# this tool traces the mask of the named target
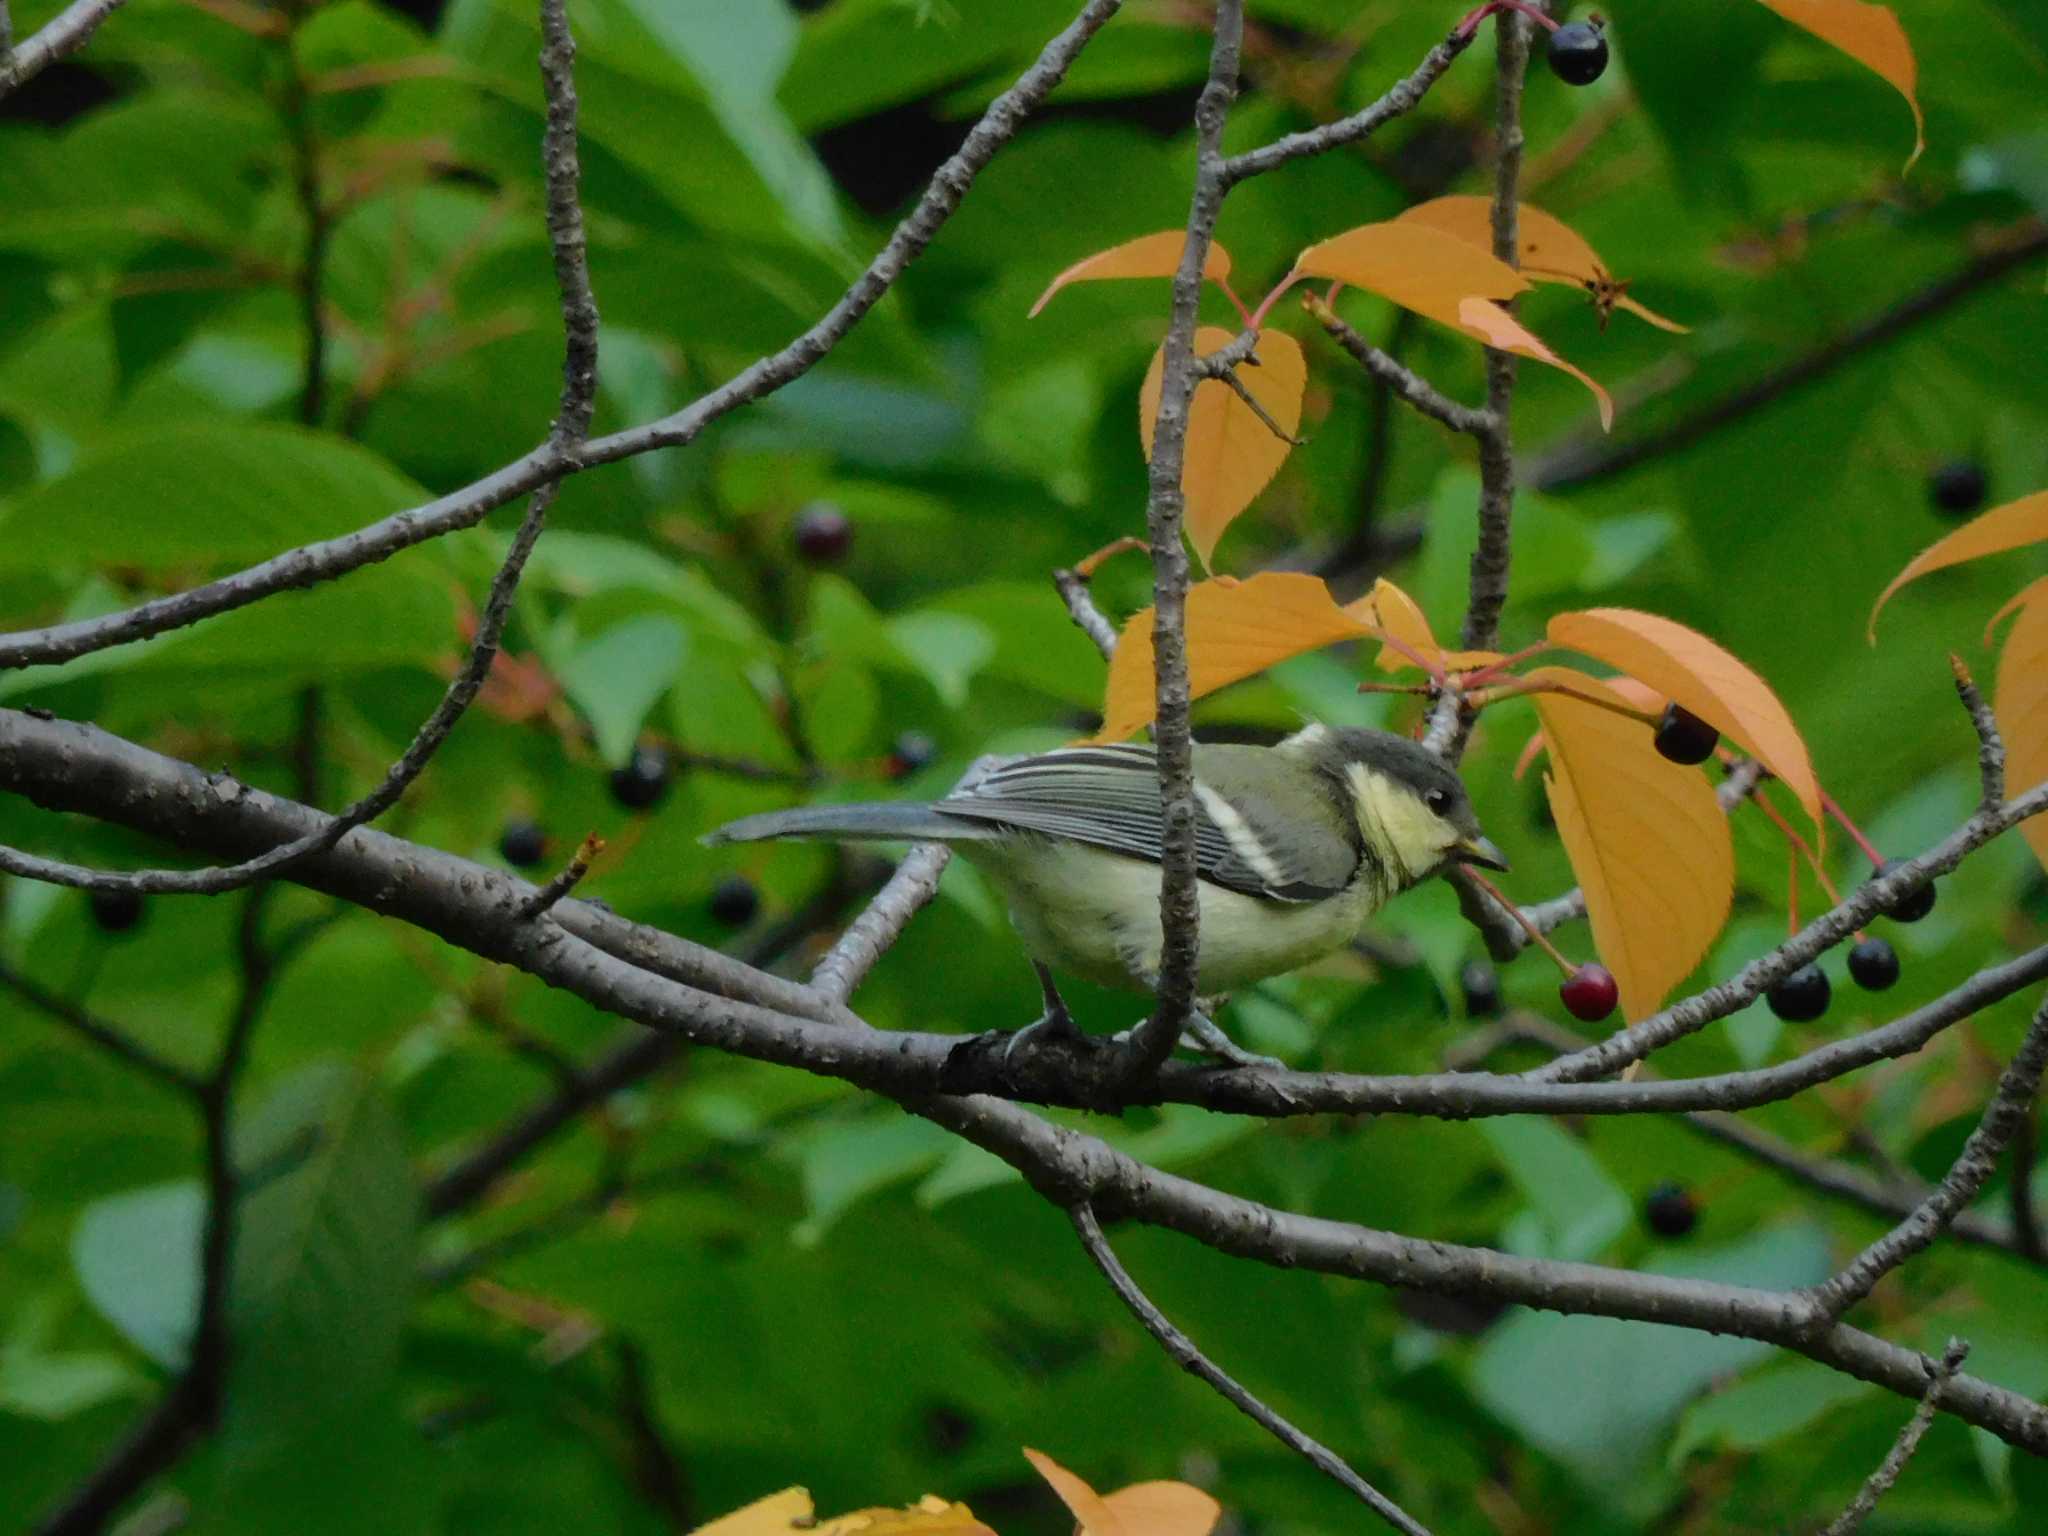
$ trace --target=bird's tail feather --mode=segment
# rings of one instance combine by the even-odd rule
[[[954,842],[989,837],[994,829],[949,816],[926,804],[885,802],[802,807],[744,817],[703,835],[701,842],[712,845],[789,837],[804,837],[856,841],[933,841]]]

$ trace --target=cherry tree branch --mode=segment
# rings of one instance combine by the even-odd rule
[[[1927,1361],[1928,1384],[1920,1403],[1879,1467],[1873,1472],[1845,1510],[1820,1532],[1818,1536],[1848,1536],[1861,1527],[1883,1496],[1896,1484],[1938,1411],[1940,1393],[1953,1378],[1970,1351],[1967,1343],[1951,1338],[1940,1362]]]
[[[1369,1483],[1335,1453],[1300,1430],[1213,1363],[1145,1294],[1121,1263],[1106,1238],[1091,1206],[1086,1201],[1074,1205],[1068,1212],[1086,1253],[1134,1316],[1182,1369],[1204,1381],[1235,1407],[1352,1494],[1390,1526],[1408,1536],[1430,1536],[1428,1529]]]
[[[134,1069],[173,1089],[196,1095],[203,1082],[197,1074],[135,1040],[126,1030],[51,992],[7,964],[0,962],[0,985],[6,986],[36,1009]]]
[[[9,46],[6,36],[0,36],[0,97],[4,97],[54,63],[81,48],[102,23],[124,4],[127,0],[73,0],[75,2],[18,45]]]
[[[1303,305],[1322,328],[1378,382],[1422,414],[1457,432],[1482,438],[1496,429],[1498,423],[1489,410],[1471,408],[1443,394],[1432,384],[1360,335],[1319,299],[1309,295]]]
[[[1159,905],[1163,939],[1154,986],[1156,1009],[1130,1036],[1124,1074],[1129,1081],[1152,1075],[1171,1052],[1191,1016],[1195,1000],[1199,913],[1196,884],[1195,819],[1185,607],[1190,571],[1182,530],[1185,501],[1182,485],[1190,406],[1201,374],[1193,347],[1206,259],[1228,187],[1221,145],[1228,110],[1237,90],[1243,27],[1243,0],[1219,0],[1215,17],[1209,74],[1195,110],[1197,170],[1182,254],[1173,280],[1170,322],[1162,350],[1162,381],[1150,453],[1147,519],[1154,576],[1153,644],[1156,682],[1155,737],[1162,813]]]
[[[1091,641],[1106,660],[1112,657],[1118,641],[1116,628],[1094,603],[1087,576],[1072,568],[1059,568],[1053,574],[1053,583],[1074,623]]]

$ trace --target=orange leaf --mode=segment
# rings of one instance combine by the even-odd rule
[[[1995,711],[2007,751],[2006,769],[2009,797],[2020,795],[2048,779],[2048,577],[2026,587],[2016,600],[2020,615],[2007,634],[1999,659]],[[2048,867],[2048,816],[2036,816],[2021,824],[2021,832],[2044,867]]]
[[[1382,576],[1366,596],[1346,606],[1344,611],[1366,623],[1376,625],[1391,641],[1398,641],[1442,671],[1462,670],[1490,665],[1502,659],[1501,653],[1489,651],[1445,651],[1436,640],[1419,605],[1407,593]],[[1392,672],[1415,667],[1418,663],[1391,644],[1383,644],[1374,663],[1382,671]]]
[[[1612,400],[1589,376],[1565,362],[1491,300],[1511,298],[1531,286],[1524,277],[1480,247],[1428,224],[1396,220],[1364,225],[1305,249],[1297,259],[1295,272],[1365,288],[1419,314],[1460,331],[1489,346],[1539,360],[1572,374],[1591,389],[1599,402],[1603,427],[1612,423]]]
[[[1195,584],[1188,592],[1186,623],[1191,697],[1198,698],[1293,656],[1336,642],[1377,635],[1377,629],[1339,607],[1320,578],[1300,573],[1265,572],[1244,580],[1216,578]],[[1127,620],[1109,667],[1101,740],[1121,740],[1150,725],[1157,701],[1153,641],[1154,610],[1148,606]]]
[[[1660,616],[1627,609],[1603,608],[1555,615],[1546,629],[1550,642],[1609,663],[1708,722],[1754,755],[1789,787],[1819,827],[1822,815],[1820,788],[1805,745],[1787,711],[1766,683],[1739,659],[1697,631]]]
[[[696,1529],[691,1536],[784,1536],[789,1533],[811,1530],[814,1504],[807,1490],[798,1485],[767,1496]]]
[[[1029,317],[1035,317],[1061,288],[1073,282],[1121,278],[1172,277],[1177,273],[1187,237],[1182,230],[1170,230],[1137,238],[1082,259],[1058,274],[1030,308]],[[1231,257],[1221,244],[1212,240],[1205,256],[1203,277],[1221,282],[1231,271]]]
[[[1906,565],[1881,594],[1873,608],[1869,623],[1868,638],[1875,643],[1877,618],[1887,602],[1905,584],[1932,571],[2048,540],[2048,491],[2042,491],[1984,512],[1935,542]]]
[[[1206,567],[1223,532],[1271,480],[1291,450],[1291,439],[1299,424],[1307,374],[1305,357],[1298,343],[1285,333],[1269,330],[1261,333],[1255,359],[1238,367],[1236,376],[1288,437],[1279,436],[1224,380],[1207,378],[1197,383],[1188,417],[1182,477],[1187,535]],[[1155,353],[1142,385],[1139,403],[1141,440],[1149,462],[1163,382],[1164,344]],[[1228,330],[1205,326],[1196,330],[1195,355],[1208,356],[1236,338]]]
[[[1623,288],[1584,238],[1556,218],[1525,202],[1518,212],[1518,267],[1524,278],[1580,285],[1591,291],[1604,314],[1607,309],[1620,307],[1669,332],[1686,333],[1690,328],[1673,322],[1624,295]],[[1463,194],[1437,198],[1407,209],[1395,221],[1435,228],[1488,252],[1492,250],[1491,198]]]
[[[1924,119],[1916,96],[1917,64],[1909,39],[1894,13],[1888,7],[1859,0],[1761,0],[1762,4],[1785,19],[1823,39],[1878,74],[1900,92],[1911,109],[1915,122],[1916,142],[1906,164],[1908,170],[1924,148]]]
[[[809,1536],[995,1536],[994,1531],[974,1517],[966,1505],[928,1494],[915,1505],[903,1509],[883,1507],[855,1511],[817,1524]]]
[[[1044,1454],[1027,1447],[1022,1452],[1072,1512],[1085,1536],[1132,1536],[1108,1502],[1085,1481]]]
[[[1702,959],[1727,919],[1734,889],[1734,860],[1728,822],[1705,775],[1661,758],[1642,726],[1603,707],[1561,694],[1533,693],[1550,756],[1544,785],[1562,842],[1585,895],[1588,916],[1599,958],[1617,978],[1625,1018],[1633,1023],[1653,1012]],[[1599,681],[1569,668],[1542,667],[1527,676],[1562,683],[1581,694],[1621,704],[1621,698]]]
[[[1121,1522],[1128,1536],[1208,1536],[1220,1517],[1222,1507],[1211,1495],[1186,1483],[1174,1481],[1155,1481],[1130,1485],[1104,1496],[1102,1501]]]

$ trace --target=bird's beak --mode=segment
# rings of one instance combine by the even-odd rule
[[[1500,871],[1509,871],[1510,865],[1504,854],[1485,835],[1474,835],[1456,845],[1454,852],[1460,862]]]

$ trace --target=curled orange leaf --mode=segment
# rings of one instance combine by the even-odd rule
[[[1035,317],[1059,290],[1073,282],[1123,278],[1170,277],[1176,275],[1187,237],[1183,230],[1170,230],[1136,238],[1081,259],[1057,275],[1030,308],[1029,317]],[[1212,240],[1205,255],[1203,277],[1218,282],[1228,277],[1232,261],[1225,247]]]
[[[1604,427],[1612,424],[1613,403],[1604,390],[1583,372],[1562,359],[1491,300],[1512,298],[1531,286],[1524,277],[1479,246],[1428,224],[1397,219],[1362,226],[1305,249],[1297,259],[1294,274],[1324,278],[1373,291],[1405,308],[1460,331],[1490,347],[1538,360],[1574,375],[1596,395]]]
[[[1283,332],[1269,330],[1260,334],[1255,359],[1238,366],[1235,375],[1270,420],[1270,424],[1222,379],[1204,379],[1197,384],[1188,414],[1182,476],[1186,535],[1207,567],[1221,535],[1270,481],[1288,455],[1300,418],[1307,376],[1306,360],[1298,342]],[[1163,382],[1164,346],[1156,351],[1140,390],[1140,439],[1149,462]],[[1206,357],[1236,339],[1224,328],[1204,326],[1195,333],[1195,354]]]
[[[2048,491],[2042,491],[1984,512],[1935,542],[1906,565],[1880,595],[1872,609],[1867,636],[1874,644],[1878,617],[1886,603],[1902,586],[1929,572],[2048,540]]]
[[[1266,572],[1241,581],[1220,577],[1194,584],[1188,592],[1185,626],[1189,663],[1191,697],[1198,698],[1291,657],[1333,643],[1378,635],[1374,626],[1339,607],[1320,578],[1300,573]],[[1127,620],[1110,663],[1100,740],[1121,740],[1150,725],[1157,709],[1153,640],[1154,609],[1146,607]]]
[[[1022,1453],[1074,1515],[1080,1530],[1087,1536],[1130,1536],[1116,1512],[1086,1481],[1041,1452],[1025,1447]]]
[[[2019,795],[2048,780],[2048,577],[2026,587],[2015,601],[2019,615],[2005,637],[1998,663],[1995,712],[2005,744],[2008,797]],[[2048,867],[2048,814],[2021,823],[2021,832],[2044,867]]]
[[[1550,755],[1545,787],[1561,840],[1582,888],[1598,956],[1617,979],[1625,1019],[1635,1022],[1653,1012],[1705,955],[1727,919],[1734,890],[1734,859],[1729,828],[1707,776],[1659,757],[1641,725],[1587,698],[1621,706],[1625,701],[1601,682],[1570,668],[1542,667],[1528,674],[1531,681],[1558,682],[1583,698],[1560,693],[1532,693]]]
[[[1578,285],[1590,291],[1603,317],[1614,308],[1623,309],[1666,331],[1685,334],[1689,328],[1656,313],[1626,295],[1626,283],[1616,279],[1587,241],[1561,221],[1529,203],[1519,205],[1517,268],[1525,278]],[[1491,198],[1472,195],[1439,197],[1409,208],[1396,221],[1433,227],[1489,252],[1492,248]]]
[[[1558,614],[1550,620],[1546,634],[1551,643],[1609,663],[1704,720],[1752,754],[1787,785],[1819,827],[1822,816],[1821,791],[1806,747],[1791,717],[1769,686],[1746,664],[1705,635],[1661,616],[1627,609],[1603,608]]]
[[[1488,666],[1502,659],[1501,653],[1490,651],[1446,651],[1438,644],[1421,608],[1406,592],[1382,576],[1365,596],[1344,607],[1347,613],[1380,629],[1387,636],[1374,662],[1380,670],[1392,672],[1417,666],[1416,657],[1441,672]]]
[[[1924,119],[1916,96],[1917,64],[1910,41],[1895,14],[1886,6],[1858,0],[1760,0],[1768,9],[1836,47],[1890,83],[1906,99],[1915,123],[1915,145],[1905,164],[1909,170],[1924,148]]]

